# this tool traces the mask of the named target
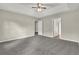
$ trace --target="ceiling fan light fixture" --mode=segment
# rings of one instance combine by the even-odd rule
[[[46,9],[45,5],[44,7],[42,3],[37,3],[37,7],[33,7],[31,8],[36,8],[37,12],[41,12],[45,9]]]
[[[43,10],[41,8],[37,8],[37,11],[40,12]]]

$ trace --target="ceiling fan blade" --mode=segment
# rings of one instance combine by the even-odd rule
[[[40,7],[43,9],[48,9],[45,7]]]
[[[31,7],[34,8],[38,8],[36,7]]]

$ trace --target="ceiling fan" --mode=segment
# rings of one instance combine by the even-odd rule
[[[40,12],[45,9],[47,9],[45,6],[44,7],[42,3],[37,3],[37,6],[36,7],[32,7],[32,8],[36,8],[38,12]]]

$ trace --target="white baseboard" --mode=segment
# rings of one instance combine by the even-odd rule
[[[79,41],[74,40],[70,40],[66,38],[62,38],[62,37],[59,39],[63,40],[70,41],[74,42],[79,43]]]
[[[2,42],[6,42],[10,41],[17,40],[24,38],[26,38],[34,36],[35,35],[31,35],[27,36],[22,36],[11,39],[8,39],[0,41],[0,44]]]
[[[60,37],[61,40],[71,41],[74,42],[79,43],[79,41],[74,40],[70,40],[66,38]],[[47,37],[53,38],[53,36],[45,36]],[[44,36],[46,35],[42,35]]]
[[[35,35],[30,35],[28,36],[21,36],[16,38],[3,40],[1,41],[0,42],[6,42],[14,40],[18,40],[24,38],[26,38],[34,36]],[[75,42],[79,43],[79,41],[71,40],[66,39],[68,38],[62,38],[62,37],[59,39],[63,40]],[[50,38],[52,38],[51,35]],[[41,35],[44,36],[46,35]],[[45,36],[48,37],[50,36]]]
[[[54,36],[51,36],[41,35],[44,36],[52,38]]]

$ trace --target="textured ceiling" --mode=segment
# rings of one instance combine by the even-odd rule
[[[39,18],[43,17],[54,14],[67,11],[75,9],[78,9],[79,8],[79,4],[73,4],[59,3],[43,3],[45,7],[46,5],[47,9],[40,13],[39,13],[34,9],[31,7],[36,6],[36,3],[0,3],[0,9],[6,10],[14,12],[23,14],[35,17]]]

